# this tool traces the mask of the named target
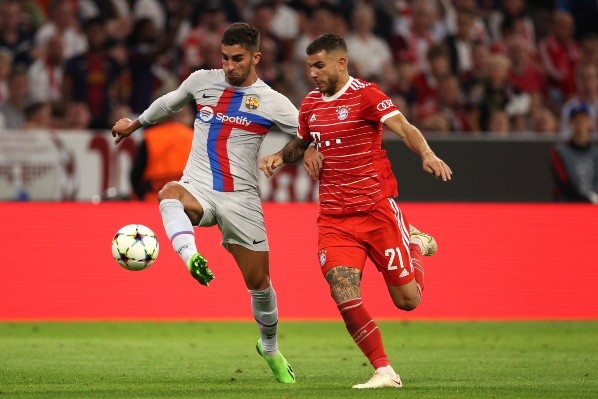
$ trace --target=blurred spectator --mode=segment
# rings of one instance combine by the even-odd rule
[[[447,35],[456,36],[458,31],[464,27],[459,28],[459,23],[463,23],[458,21],[458,13],[464,11],[471,14],[472,17],[471,26],[466,29],[469,30],[469,40],[476,42],[482,42],[487,44],[490,42],[490,38],[486,28],[485,22],[477,0],[437,0],[440,4],[443,11],[440,13],[444,15],[444,23],[445,21]]]
[[[494,109],[490,112],[487,130],[488,133],[494,136],[499,136],[506,137],[510,134],[512,130],[509,115],[504,111],[500,109]]]
[[[577,42],[573,38],[575,28],[573,18],[568,12],[558,11],[553,14],[553,20],[551,26],[550,33],[540,41],[539,46],[541,59],[549,78],[549,82],[553,89],[552,96],[555,102],[560,105],[567,99],[573,95],[576,89],[574,72],[575,66],[581,61],[581,49]]]
[[[55,0],[50,3],[49,10],[49,19],[37,31],[35,37],[35,44],[43,54],[47,52],[48,42],[50,38],[58,35],[62,37],[64,52],[64,58],[66,59],[82,53],[87,50],[87,41],[85,36],[80,30],[74,9],[74,3],[69,0]]]
[[[187,33],[183,39],[181,46],[182,55],[180,81],[186,79],[193,71],[213,65],[212,46],[217,43],[217,47],[218,68],[221,67],[220,39],[229,22],[223,9],[219,6],[218,2],[211,1],[204,4],[202,12],[193,17],[192,21],[193,25],[192,29]],[[205,58],[210,56],[210,60]]]
[[[527,48],[531,49],[536,46],[536,40],[534,22],[527,12],[525,0],[502,0],[502,6],[490,14],[488,22],[490,33],[495,42],[500,40],[503,32],[502,26],[508,25],[512,26],[516,33],[520,35],[524,40]]]
[[[414,78],[417,73],[415,65],[408,60],[404,60],[395,63],[394,72],[393,87],[388,88],[389,96],[397,95],[402,97],[409,107],[413,106],[417,101],[417,89],[414,83]]]
[[[598,2],[586,0],[560,0],[556,2],[558,7],[572,14],[575,21],[576,29],[575,37],[579,40],[591,34],[598,34]]]
[[[29,87],[26,69],[22,66],[13,68],[8,79],[8,97],[4,103],[0,104],[0,128],[13,129],[18,129],[23,127],[26,120],[24,111],[28,100]]]
[[[288,5],[288,0],[275,0],[275,13],[272,20],[271,30],[274,35],[288,44],[292,43],[294,39],[298,36],[300,28],[300,19],[297,11]]]
[[[559,128],[559,124],[558,120],[551,110],[545,107],[539,107],[531,112],[528,129],[530,132],[539,133],[539,134],[553,136],[557,134]]]
[[[77,130],[83,130],[92,128],[92,115],[89,106],[84,102],[69,102],[66,107],[64,118],[58,122],[58,126],[64,129]]]
[[[157,201],[158,197],[158,192],[167,182],[180,180],[190,151],[194,133],[192,128],[178,120],[180,116],[176,115],[172,118],[164,120],[157,124],[145,129],[143,140],[139,143],[130,174],[130,178],[133,190],[139,199]]]
[[[24,112],[26,121],[23,128],[28,130],[41,129],[49,129],[54,127],[54,122],[52,108],[50,104],[46,102],[33,102],[25,108]]]
[[[133,112],[139,114],[149,106],[155,97],[155,92],[161,90],[163,85],[169,78],[168,68],[162,65],[159,58],[165,55],[172,48],[176,34],[183,20],[189,10],[181,0],[177,2],[179,6],[177,17],[171,20],[172,24],[162,36],[151,19],[145,18],[137,20],[130,38],[128,64],[131,80],[130,104]],[[164,60],[167,66],[168,60]]]
[[[53,109],[58,109],[62,108],[61,100],[64,63],[64,51],[63,40],[61,35],[56,34],[48,39],[47,44],[47,51],[31,65],[28,71],[28,76],[30,87],[30,94],[33,101],[39,102],[50,103]]]
[[[100,18],[94,18],[85,22],[84,29],[88,44],[88,50],[84,53],[68,59],[66,64],[63,78],[62,93],[63,100],[67,106],[71,102],[83,102],[87,104],[93,116],[90,128],[109,128],[107,121],[110,104],[115,101],[123,101],[120,82],[121,74],[121,66],[107,53],[106,44],[106,35],[103,22]]]
[[[594,64],[598,67],[598,34],[590,34],[583,38],[581,46],[582,46],[582,58],[583,62],[589,62]]]
[[[381,0],[346,0],[342,2],[341,11],[345,20],[350,21],[354,10],[360,5],[366,5],[372,8],[374,15],[374,21],[373,34],[386,40],[391,37],[393,29],[393,20],[395,13],[396,4],[394,2]]]
[[[475,104],[479,104],[482,100],[484,93],[485,84],[488,77],[488,62],[490,54],[489,49],[483,42],[476,42],[472,49],[472,67],[470,71],[460,74],[460,79],[464,97],[465,106],[471,109]],[[479,124],[475,124],[475,128],[476,130]]]
[[[570,110],[569,120],[571,127],[572,135],[569,140],[557,144],[551,149],[550,158],[555,183],[553,195],[555,201],[576,202],[590,202],[598,205],[598,148],[590,142],[590,117],[588,108],[583,104]]]
[[[473,10],[467,9],[458,9],[456,12],[456,31],[448,36],[445,41],[451,61],[451,68],[453,72],[458,75],[464,74],[471,70],[472,66],[472,50],[476,42],[484,42],[481,38],[476,37],[474,32],[475,14]]]
[[[445,46],[439,44],[429,48],[427,55],[427,63],[430,67],[419,71],[413,78],[413,83],[416,89],[417,95],[417,101],[418,107],[422,107],[428,102],[436,100],[438,82],[444,78],[451,75],[450,60],[448,52]]]
[[[29,32],[23,29],[21,24],[23,13],[20,0],[4,0],[0,5],[0,48],[6,48],[12,53],[13,63],[18,64],[22,63],[28,65],[32,63],[32,38]]]
[[[571,127],[568,116],[572,110],[582,104],[587,107],[590,118],[590,130],[595,132],[598,125],[598,66],[592,63],[585,62],[578,65],[575,72],[577,83],[577,90],[576,95],[563,104],[561,111],[561,137],[568,140],[571,136]]]
[[[412,59],[420,71],[424,71],[428,69],[427,58],[426,56],[430,47],[443,41],[446,35],[446,30],[439,17],[439,13],[437,5],[434,0],[415,0],[411,3],[410,10],[410,18],[406,19],[398,18],[394,25],[393,35],[390,40],[392,53],[395,60]]]
[[[535,63],[533,63],[533,57],[528,48],[525,39],[519,35],[514,35],[507,44],[507,55],[511,64],[509,79],[514,88],[521,92],[529,94],[534,99],[531,101],[537,101],[541,103],[542,97],[547,95],[545,76],[541,70],[537,68]]]
[[[133,19],[131,15],[130,5],[128,0],[78,0],[78,15],[80,20],[85,21],[92,18],[100,18],[105,24],[108,37],[119,41],[124,40],[131,32],[133,25]]]
[[[354,76],[375,82],[380,82],[387,79],[392,73],[392,59],[390,49],[387,43],[379,37],[373,34],[373,30],[375,22],[375,17],[373,8],[369,5],[365,4],[358,4],[353,11],[351,19],[352,32],[346,37],[346,42],[351,59],[351,64],[354,69]]]
[[[296,83],[298,88],[299,92],[306,93],[313,89],[313,82],[309,75],[309,69],[306,62],[307,55],[305,51],[309,43],[319,36],[325,33],[333,33],[342,34],[342,28],[339,24],[339,18],[343,18],[336,8],[326,3],[323,3],[313,9],[312,16],[309,20],[308,28],[298,37],[294,44],[293,57],[293,61],[297,70],[300,80]]]
[[[420,108],[418,118],[422,131],[447,133],[452,132],[465,132],[470,130],[469,121],[469,115],[462,102],[462,98],[458,79],[452,74],[441,79],[438,83],[438,92],[436,101],[430,101]]]
[[[260,50],[261,54],[260,62],[256,66],[258,77],[275,90],[283,94],[293,102],[300,102],[302,98],[294,89],[294,78],[292,66],[289,62],[277,63],[277,53],[279,50],[274,41],[271,37],[266,36],[261,38]],[[220,57],[220,41],[218,41],[218,51],[217,53]],[[214,61],[219,62],[221,68],[221,57]]]
[[[505,111],[510,117],[515,119],[515,126],[518,130],[525,131],[525,115],[529,112],[530,100],[529,95],[522,94],[509,83],[510,62],[507,57],[499,54],[494,54],[488,59],[489,74],[484,86],[483,95],[480,102],[474,106],[471,119],[473,130],[486,131],[490,131],[490,117],[494,111]]]
[[[13,59],[12,52],[4,48],[0,48],[0,103],[4,102],[8,97],[8,78],[10,75],[12,68],[12,63]]]

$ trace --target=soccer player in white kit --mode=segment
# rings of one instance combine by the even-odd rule
[[[233,23],[223,33],[221,49],[223,68],[219,70],[199,70],[193,73],[175,90],[157,99],[135,120],[124,118],[116,122],[112,130],[116,144],[143,126],[148,126],[176,112],[193,100],[198,108],[191,151],[181,181],[167,183],[159,193],[160,209],[165,230],[175,250],[185,263],[192,276],[206,287],[214,277],[205,258],[198,253],[195,241],[193,226],[205,227],[218,225],[222,233],[222,244],[233,256],[241,272],[252,299],[252,311],[260,332],[260,338],[256,346],[258,352],[267,362],[277,380],[283,383],[295,383],[295,375],[290,365],[278,350],[277,335],[278,314],[276,296],[269,277],[269,248],[259,193],[257,171],[258,150],[265,134],[274,129],[293,135],[298,131],[298,111],[286,97],[272,89],[257,77],[255,67],[261,56],[259,50],[260,34],[254,27],[245,23]]]

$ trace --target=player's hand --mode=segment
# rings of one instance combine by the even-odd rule
[[[309,174],[314,180],[319,178],[320,173],[323,167],[324,155],[313,147],[308,147],[304,153],[304,167]]]
[[[114,125],[112,129],[112,136],[116,138],[114,143],[117,144],[127,137],[132,134],[134,130],[133,127],[134,121],[128,118],[120,118]]]
[[[262,170],[266,177],[270,177],[273,175],[273,171],[277,168],[283,164],[282,154],[274,154],[263,157],[259,160],[259,168]]]
[[[437,178],[442,178],[443,181],[451,180],[452,175],[452,171],[448,165],[444,161],[439,158],[432,152],[427,152],[422,159],[423,163],[423,169],[427,172],[434,175]]]

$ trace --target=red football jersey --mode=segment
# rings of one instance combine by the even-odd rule
[[[316,91],[310,92],[300,106],[298,135],[307,142],[315,141],[318,149],[325,157],[323,169],[320,176],[320,212],[327,214],[347,214],[366,211],[380,200],[398,195],[397,182],[386,154],[381,145],[383,123],[387,118],[400,113],[392,101],[374,84],[350,77],[346,85],[333,96],[327,97]]]

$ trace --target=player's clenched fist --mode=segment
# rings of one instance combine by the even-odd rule
[[[266,177],[271,177],[274,170],[283,164],[282,154],[278,154],[269,155],[261,158],[259,162],[259,168],[262,170]]]
[[[140,127],[141,127],[141,123],[137,120],[132,120],[128,118],[120,118],[115,124],[112,129],[112,136],[116,138],[114,143],[117,144],[125,138],[130,135]]]

